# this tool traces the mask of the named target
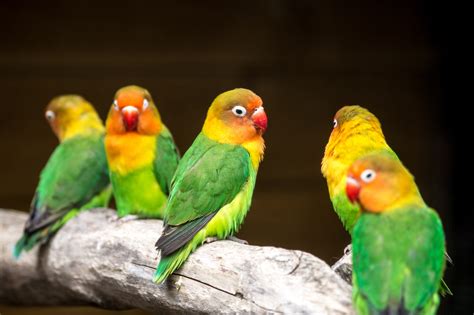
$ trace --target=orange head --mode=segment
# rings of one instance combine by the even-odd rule
[[[158,111],[149,92],[141,87],[132,85],[121,88],[117,91],[106,122],[107,133],[112,134],[124,134],[129,132],[133,132],[146,135],[154,135],[159,133],[161,129],[161,119]]]
[[[104,129],[102,121],[91,104],[79,95],[61,95],[52,99],[45,110],[45,116],[53,131],[61,142],[71,137],[81,134],[93,133],[94,132],[103,133]]]
[[[268,122],[266,114],[262,105],[263,103],[260,97],[250,90],[239,88],[222,93],[215,98],[208,111],[206,120],[203,129],[203,133],[210,138],[219,142],[234,144],[241,144],[261,137],[267,128]]]
[[[385,153],[376,153],[364,157],[358,160],[349,168],[346,180],[346,194],[349,200],[354,203],[358,202],[365,211],[377,213],[392,209],[408,204],[423,204],[413,177],[400,161],[392,155]]]

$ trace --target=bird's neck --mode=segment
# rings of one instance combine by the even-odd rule
[[[85,117],[81,119],[74,120],[68,123],[67,127],[61,130],[58,135],[60,142],[62,142],[74,137],[79,136],[84,136],[98,134],[105,134],[105,129],[103,125],[101,120],[97,117]]]
[[[258,135],[252,139],[243,143],[242,146],[249,152],[254,170],[258,170],[259,165],[262,160],[263,160],[265,147],[265,143],[263,137],[262,137]]]
[[[386,142],[381,130],[377,129],[367,129],[362,132],[357,132],[349,129],[347,133],[343,132],[335,138],[331,138],[326,147],[321,167],[321,171],[328,182],[331,194],[338,184],[340,184],[347,174],[348,169],[352,163],[359,158],[370,153],[384,150],[393,152]]]

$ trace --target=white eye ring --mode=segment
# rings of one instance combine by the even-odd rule
[[[370,169],[367,169],[363,171],[360,176],[361,180],[365,182],[366,183],[372,182],[376,177],[376,173],[374,170]]]
[[[232,108],[232,110],[233,114],[239,117],[244,117],[246,115],[247,111],[244,106],[238,105],[237,105]]]
[[[55,113],[53,111],[49,110],[47,112],[46,110],[45,116],[48,121],[51,121],[55,119]]]
[[[116,100],[114,100],[113,105],[115,110],[119,110],[118,101]]]
[[[149,105],[149,101],[146,99],[143,100],[142,110],[146,110],[147,109]]]
[[[333,122],[333,128],[336,128],[338,126],[338,122],[337,119],[334,119]]]

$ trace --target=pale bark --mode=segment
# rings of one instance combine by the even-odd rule
[[[161,286],[150,281],[159,258],[153,245],[162,231],[162,222],[157,220],[133,220],[125,222],[117,220],[114,211],[107,209],[95,209],[81,214],[72,220],[45,246],[22,255],[18,261],[13,260],[12,251],[14,243],[20,236],[27,215],[18,211],[0,210],[0,303],[24,305],[74,305],[83,304],[115,309],[138,308],[156,312],[169,311],[215,313],[267,313],[352,314],[351,287],[324,262],[311,254],[296,250],[245,245],[230,241],[219,241],[201,246],[188,260],[180,270]]]

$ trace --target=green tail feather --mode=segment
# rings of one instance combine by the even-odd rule
[[[200,245],[204,242],[205,238],[204,233],[198,233],[193,239],[180,249],[172,254],[165,257],[161,257],[160,261],[154,274],[153,281],[159,284],[163,283],[170,275],[182,265],[193,251]]]
[[[87,209],[91,209],[97,207],[106,207],[110,200],[112,193],[112,188],[110,184],[100,193],[93,198],[89,202],[79,209],[74,209],[68,212],[60,219],[44,229],[31,234],[25,234],[16,242],[13,252],[14,259],[18,259],[23,251],[27,252],[27,251],[31,250],[34,246],[40,243],[44,243],[69,221],[71,219],[77,215],[81,211]]]
[[[32,246],[29,241],[29,237],[27,235],[23,235],[17,242],[13,250],[13,255],[16,260],[20,257],[22,251],[26,251],[30,249]]]
[[[23,251],[27,252],[32,249],[35,245],[44,243],[48,241],[51,236],[52,236],[72,218],[78,214],[80,210],[75,209],[70,211],[60,219],[51,225],[42,230],[36,232],[31,234],[24,234],[17,242],[14,248],[13,255],[17,260]]]

